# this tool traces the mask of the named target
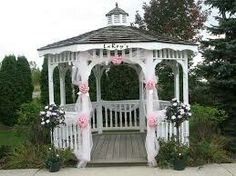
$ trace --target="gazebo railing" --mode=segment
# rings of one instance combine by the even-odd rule
[[[101,130],[99,131],[108,130],[139,130],[144,131],[146,125],[145,120],[144,108],[144,104],[142,101],[138,100],[124,100],[122,101],[108,101],[92,102],[93,112],[92,111],[91,122],[90,120],[91,124],[92,131],[96,131]],[[64,106],[64,108],[66,112],[66,117],[74,118],[78,118],[76,117],[75,108],[75,104],[68,104]],[[169,105],[169,102],[160,100],[159,102],[160,104],[160,109],[164,109],[165,107]]]
[[[90,120],[92,132],[98,132],[116,130],[139,130],[144,132],[146,128],[146,121],[145,116],[143,110],[143,103],[139,100],[128,100],[124,101],[108,101],[92,102],[93,112]],[[76,123],[77,117],[77,112],[75,112],[74,104],[71,104],[64,106],[66,113],[66,119],[65,121],[67,125],[55,129],[54,134],[54,138],[55,146],[59,148],[65,148],[69,147],[72,149],[78,149],[80,145],[80,130]],[[167,140],[176,135],[176,129],[174,126],[163,119],[159,119],[158,124],[156,130],[156,135],[157,139],[161,138]],[[187,126],[188,128],[187,122],[181,126],[180,131],[180,140],[183,144],[188,142]],[[159,101],[161,109],[163,109],[170,104],[168,101]]]

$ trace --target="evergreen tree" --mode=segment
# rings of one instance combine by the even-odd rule
[[[71,72],[69,69],[66,73],[65,80],[65,84],[66,98],[66,103],[69,104],[73,103],[73,98],[72,83],[71,76]]]
[[[18,89],[17,78],[17,73],[18,75],[17,68],[17,64],[16,59],[14,55],[9,55],[11,56],[7,56],[3,59],[2,64],[0,71],[0,121],[6,125],[12,126],[16,123],[17,119],[16,112],[19,107],[19,102],[17,99],[17,95],[18,91],[21,91]]]
[[[29,64],[27,60],[24,56],[20,56],[22,57],[18,57],[17,62],[17,82],[19,85],[18,97],[19,103],[20,104],[26,103],[31,101],[32,99],[33,88],[32,81],[31,70]]]
[[[144,20],[141,16],[138,11],[136,11],[135,20],[135,24],[139,25],[138,26],[138,28],[145,30],[146,30],[146,26]]]
[[[219,10],[219,14],[216,18],[218,21],[218,25],[207,28],[211,34],[215,35],[215,38],[202,42],[203,46],[203,53],[204,61],[200,68],[202,69],[204,78],[208,81],[210,89],[216,100],[216,105],[225,110],[229,115],[229,117],[225,125],[224,131],[228,134],[234,136],[236,135],[236,71],[236,16],[236,0],[217,0],[219,1],[211,0],[206,0],[206,3],[213,8],[217,8]],[[236,150],[236,139],[235,141],[235,152]]]
[[[47,105],[49,102],[49,98],[48,83],[48,59],[45,55],[43,65],[42,64],[42,69],[40,77],[40,82],[41,98],[41,102],[43,105]]]
[[[59,70],[57,66],[54,70],[53,75],[54,89],[54,98],[55,104],[60,105],[60,85]]]

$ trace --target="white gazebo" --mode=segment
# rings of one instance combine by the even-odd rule
[[[65,148],[69,147],[73,149],[79,161],[78,167],[83,167],[94,159],[92,155],[98,150],[98,144],[93,148],[93,143],[99,142],[99,138],[95,138],[95,134],[101,134],[111,131],[135,131],[146,135],[146,139],[143,144],[146,156],[145,160],[151,166],[155,165],[155,157],[158,153],[159,146],[157,141],[158,137],[166,140],[171,136],[176,134],[176,128],[164,120],[165,113],[164,108],[168,105],[168,101],[158,100],[157,75],[155,75],[155,69],[158,64],[166,60],[171,60],[174,75],[175,97],[179,100],[187,104],[189,103],[188,86],[188,59],[193,52],[197,52],[197,45],[190,42],[157,36],[151,34],[147,31],[141,30],[128,24],[128,13],[120,9],[117,3],[115,8],[106,14],[107,20],[107,26],[78,36],[54,43],[38,49],[40,56],[47,56],[48,60],[49,104],[54,104],[54,96],[53,73],[55,67],[59,67],[60,85],[60,94],[61,106],[65,107],[66,115],[66,126],[55,129],[54,136],[55,146],[59,148]],[[117,65],[126,63],[135,70],[139,77],[139,100],[107,101],[102,100],[100,80],[103,73],[112,64]],[[66,104],[65,87],[65,75],[69,68],[72,70],[72,84],[79,86],[80,90],[77,102],[76,104]],[[88,78],[93,70],[96,80],[96,85],[97,101],[90,103],[89,92]],[[185,122],[180,129],[180,141],[188,144],[189,128],[188,122]],[[179,66],[183,69],[183,100],[180,100]],[[154,117],[157,122],[155,126],[149,124],[149,120]],[[141,142],[137,140],[137,145]],[[112,146],[115,148],[116,144]]]

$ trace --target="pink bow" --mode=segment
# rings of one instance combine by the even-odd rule
[[[120,65],[123,61],[123,60],[122,56],[116,56],[112,57],[112,63],[115,65]]]
[[[80,128],[86,128],[88,125],[88,115],[85,113],[80,113],[78,118],[78,122],[77,122]]]
[[[148,116],[147,122],[150,128],[155,128],[157,124],[157,118],[156,114],[152,114]]]
[[[155,88],[156,84],[154,80],[148,80],[147,82],[146,80],[145,87],[147,90],[153,90]]]

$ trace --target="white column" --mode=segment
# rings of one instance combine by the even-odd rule
[[[140,70],[139,75],[139,97],[140,103],[139,108],[140,106],[139,110],[140,128],[140,132],[144,132],[145,126],[145,120],[144,105],[143,107],[144,103],[144,100],[143,89],[144,91],[143,87],[144,89],[143,84],[143,79],[144,79],[143,75],[142,70]]]
[[[102,68],[101,70],[100,66],[96,66],[93,70],[96,80],[96,89],[97,105],[97,121],[98,133],[101,134],[103,129],[103,125],[102,112],[101,95],[101,84]]]
[[[90,126],[84,129],[81,129],[81,150],[80,148],[81,155],[79,159],[80,161],[78,165],[78,167],[82,167],[86,165],[87,162],[91,160],[91,156],[92,142],[91,144],[92,139],[91,130],[91,126],[89,125]],[[90,74],[88,62],[89,56],[90,55],[86,52],[81,52],[76,54],[78,54],[78,59],[79,61],[76,66],[78,67],[79,73],[82,83],[84,83],[88,82],[89,76]],[[81,95],[82,103],[82,112],[89,114],[90,114],[91,109],[90,108],[90,100],[89,96],[85,95]],[[90,117],[87,118],[89,118],[88,120],[90,121]]]
[[[189,103],[189,98],[188,83],[188,62],[187,51],[185,51],[184,54],[185,57],[184,58],[183,73],[183,102],[187,104]]]
[[[157,154],[157,142],[155,132],[156,129],[154,128],[149,127],[148,123],[147,122],[147,127],[146,144],[145,142],[147,153],[147,157],[149,166],[156,166],[156,160],[155,158]],[[152,52],[150,54],[150,51],[146,51],[146,55],[145,66],[146,64],[145,80],[147,81],[155,79],[155,65],[153,61],[153,57]],[[148,118],[148,115],[152,113],[153,113],[153,90],[150,90],[146,89],[146,107],[147,113],[146,111],[147,117],[145,118]]]
[[[53,77],[53,73],[54,69],[56,66],[56,65],[51,63],[50,60],[53,59],[53,56],[49,56],[48,59],[48,78],[49,94],[49,104],[55,104],[54,99],[54,88]]]
[[[188,58],[187,51],[184,51],[183,73],[183,101],[185,104],[189,104],[189,98],[188,81]],[[183,141],[186,142],[188,145],[189,143],[189,121],[185,121],[183,125],[184,135],[185,140]]]
[[[174,84],[175,98],[177,98],[178,101],[180,98],[180,92],[179,77],[179,64],[177,63],[176,62],[173,69],[174,75]]]

